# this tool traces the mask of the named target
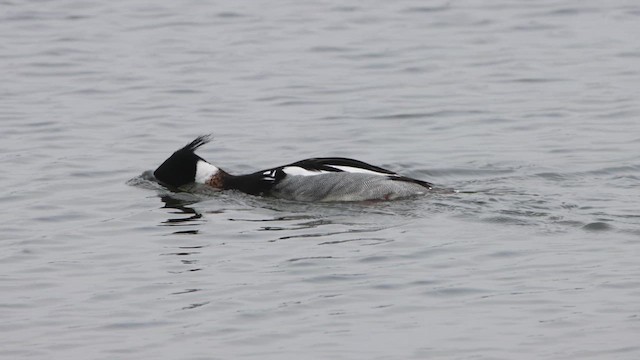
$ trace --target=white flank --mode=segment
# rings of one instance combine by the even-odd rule
[[[205,161],[199,160],[196,167],[195,182],[197,183],[204,184],[213,176],[220,170],[213,165]]]
[[[387,176],[394,175],[396,174],[390,174],[382,173],[366,169],[359,168],[355,167],[346,166],[330,165],[331,167],[350,173],[362,173],[380,175]]]
[[[287,166],[282,169],[285,174],[292,176],[310,176],[319,175],[325,173],[327,173],[327,171],[313,171],[305,169],[301,167],[293,166]]]

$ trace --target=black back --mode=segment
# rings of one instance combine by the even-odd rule
[[[253,195],[265,195],[271,190],[273,186],[283,179],[287,175],[279,168],[270,170],[273,175],[265,176],[263,171],[245,175],[235,176],[227,176],[225,179],[225,188],[238,190],[245,193]]]
[[[309,170],[321,171],[342,172],[341,170],[332,166],[344,166],[363,169],[383,174],[387,174],[390,180],[409,182],[417,184],[431,189],[434,185],[428,182],[403,176],[400,175],[390,170],[369,164],[358,160],[346,158],[335,157],[333,158],[314,158],[302,160],[286,166],[297,166]]]
[[[303,160],[287,165],[288,166],[297,166],[308,170],[323,171],[342,172],[342,170],[332,167],[333,166],[344,166],[363,169],[384,174],[395,175],[395,172],[363,162],[358,160],[338,157],[331,158],[312,158]]]
[[[196,149],[205,144],[211,140],[209,135],[200,136],[184,147],[176,151],[157,168],[154,172],[156,179],[162,183],[174,187],[179,187],[194,182],[196,173],[197,162],[203,159],[194,153]]]

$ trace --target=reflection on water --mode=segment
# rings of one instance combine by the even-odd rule
[[[394,238],[382,236],[384,232],[402,225],[416,215],[414,211],[421,202],[415,199],[404,201],[382,202],[338,203],[307,203],[251,196],[231,191],[222,196],[218,193],[213,196],[180,192],[171,194],[161,189],[159,197],[164,204],[163,208],[173,210],[166,214],[172,217],[162,221],[161,226],[176,226],[190,228],[174,231],[170,234],[201,234],[200,228],[210,220],[226,228],[225,223],[229,222],[242,229],[241,234],[256,232],[272,233],[277,235],[266,241],[270,243],[295,240],[318,239],[317,245],[335,245],[353,243],[368,246],[394,242]],[[242,216],[250,209],[256,209],[260,207],[265,214],[257,216],[252,212],[252,217]],[[175,252],[171,255],[191,255],[191,252]],[[399,215],[406,220],[399,222],[392,215]],[[354,222],[354,217],[367,219],[361,222]],[[381,221],[373,222],[371,217],[380,217]],[[249,228],[242,223],[256,225]]]
[[[336,238],[342,235],[347,235],[365,233],[374,233],[391,227],[380,227],[379,225],[364,223],[356,223],[342,219],[336,217],[332,219],[332,215],[325,213],[324,216],[316,213],[315,217],[310,215],[297,215],[279,216],[267,218],[255,219],[229,218],[228,221],[236,221],[253,223],[274,222],[280,223],[278,225],[264,226],[257,227],[254,231],[263,232],[288,233],[267,241],[272,242],[285,240],[309,238]],[[319,245],[337,244],[342,242],[371,240],[374,241],[393,241],[389,239],[355,238],[356,239],[322,241]],[[330,210],[334,209],[320,206],[317,209]],[[338,228],[343,230],[336,230]]]
[[[169,213],[172,214],[182,215],[179,217],[173,217],[162,221],[162,226],[177,226],[186,227],[199,226],[201,222],[206,221],[200,213],[192,207],[188,206],[197,202],[197,200],[176,198],[168,195],[163,195],[159,197],[164,204],[163,208],[179,210],[175,211]],[[198,234],[198,229],[188,229],[186,230],[177,230],[171,233],[173,234]]]

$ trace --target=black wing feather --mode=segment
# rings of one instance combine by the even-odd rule
[[[314,158],[302,160],[286,166],[296,166],[313,171],[323,171],[341,172],[344,171],[332,166],[345,166],[363,169],[389,175],[388,178],[395,181],[401,181],[414,183],[430,189],[434,185],[428,182],[400,175],[395,172],[354,159],[337,157],[335,158]]]
[[[407,177],[403,176],[389,176],[389,179],[397,181],[401,181],[414,183],[422,186],[426,188],[431,189],[433,188],[433,184],[425,181]]]
[[[212,138],[211,134],[207,134],[209,135],[202,135],[193,140],[193,141],[178,151],[181,151],[194,152],[200,147],[206,144],[212,140]]]
[[[379,167],[357,160],[346,158],[334,157],[336,158],[314,158],[302,160],[288,165],[286,166],[295,166],[314,171],[326,171],[341,172],[342,170],[332,167],[333,166],[345,166],[363,169],[384,174],[395,175],[397,174],[392,171]]]

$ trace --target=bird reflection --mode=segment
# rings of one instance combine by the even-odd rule
[[[189,206],[197,202],[197,199],[182,199],[167,195],[161,196],[161,200],[164,204],[163,208],[174,209],[179,210],[170,213],[180,215],[179,217],[173,217],[161,222],[161,226],[192,226],[201,225],[198,223],[204,219],[201,213]],[[173,234],[198,234],[198,229],[189,229],[187,230],[181,230],[173,232]]]
[[[188,206],[198,202],[198,199],[179,198],[175,196],[164,195],[159,198],[164,204],[163,208],[170,209],[174,209],[177,211],[170,211],[169,214],[176,215],[176,217],[172,217],[162,222],[160,226],[183,227],[190,227],[186,229],[181,228],[180,230],[171,232],[171,234],[182,235],[191,235],[198,234],[199,230],[192,227],[200,226],[204,218],[197,210]],[[198,255],[203,245],[193,245],[181,244],[176,246],[176,250],[162,255],[177,256],[183,266],[179,269],[170,271],[170,273],[186,273],[199,271],[202,269],[197,265],[199,260],[193,257]]]

